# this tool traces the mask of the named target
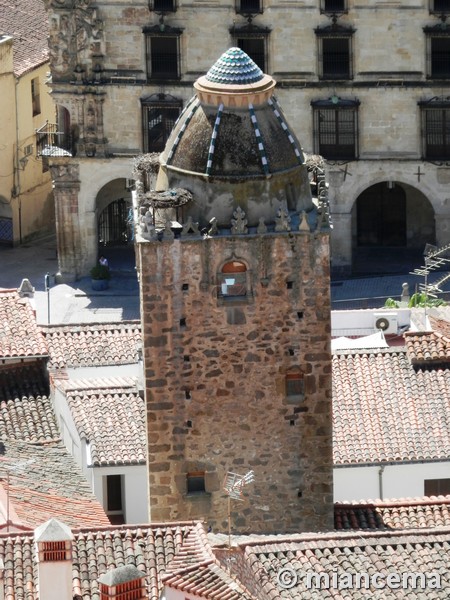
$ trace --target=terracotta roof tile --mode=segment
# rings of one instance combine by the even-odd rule
[[[119,323],[57,326],[51,326],[41,327],[48,345],[50,357],[49,364],[51,368],[106,366],[124,364],[138,363],[138,348],[142,346],[141,328],[139,320]]]
[[[438,363],[450,364],[450,339],[438,332],[437,331],[420,333],[414,332],[406,332],[404,335],[408,356],[412,364],[417,365],[428,365]]]
[[[0,0],[0,34],[6,34],[14,37],[14,75],[19,76],[46,62],[48,58],[48,45],[47,41],[48,31],[48,19],[43,0]]]
[[[60,439],[60,435],[49,396],[49,387],[44,375],[44,364],[39,363],[26,366],[12,366],[8,368],[0,368],[0,440],[20,440],[34,443],[55,441]]]
[[[206,597],[211,600],[250,600],[254,598],[244,586],[224,568],[216,558],[209,545],[202,524],[197,524],[186,537],[177,555],[169,564],[166,572],[162,577],[163,584],[177,590],[199,596]]]
[[[19,294],[15,291],[7,290],[0,290],[0,358],[5,359],[12,359],[32,357],[41,357],[48,356],[48,351],[42,334],[36,324],[35,316],[29,300],[25,298],[20,298]]]
[[[140,396],[134,379],[117,379],[79,380],[72,382],[63,382],[58,385],[65,390],[67,402],[71,412],[80,437],[89,441],[92,466],[146,464],[146,447],[145,402]]]
[[[380,529],[433,527],[450,526],[450,496],[433,497],[368,501],[366,502],[342,502],[335,503],[334,510],[335,529]]]
[[[128,564],[132,564],[146,575],[146,583],[149,600],[159,600],[162,587],[161,577],[170,562],[178,552],[184,540],[193,527],[193,523],[158,524],[128,527],[100,527],[78,530],[74,530],[73,553],[73,597],[77,596],[84,600],[100,600],[98,577],[111,569]],[[0,536],[0,559],[4,561],[5,600],[17,600],[21,598],[32,600],[38,599],[36,557],[33,537],[29,535],[20,535],[8,536],[4,534]]]
[[[391,600],[406,597],[410,600],[447,600],[450,592],[450,574],[447,567],[450,556],[450,528],[373,532],[336,532],[328,534],[304,534],[282,538],[244,542],[240,542],[240,549],[244,552],[246,564],[251,566],[253,576],[263,591],[262,597],[273,599],[289,598],[307,600],[315,600],[321,598],[345,598],[349,600],[364,600],[369,597]],[[391,589],[387,586],[378,592],[372,587],[370,591],[363,588],[346,589],[344,594],[334,589],[307,589],[305,576],[309,573],[327,573],[331,578],[334,572],[339,579],[344,573],[380,573],[385,577],[390,573],[439,573],[441,577],[441,588],[409,586],[406,590]],[[279,570],[287,567],[295,570],[298,575],[297,583],[289,589],[282,589],[277,580]]]
[[[349,352],[335,353],[333,357],[333,389],[334,463],[338,465],[368,463],[439,460],[450,457],[450,369],[414,370],[404,350],[389,349],[385,351],[368,351],[364,353]]]
[[[93,494],[84,476],[62,443],[41,445],[9,440],[4,442],[5,452],[0,458],[0,481],[6,494],[9,488],[9,502],[20,524],[33,528],[52,517],[55,517],[73,527],[80,527],[104,524],[109,524],[109,520],[100,504]],[[0,500],[0,525],[5,523],[6,509],[4,498]]]

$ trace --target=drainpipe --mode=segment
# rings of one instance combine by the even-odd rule
[[[22,244],[22,217],[21,202],[20,193],[21,195],[20,186],[20,179],[19,146],[19,127],[18,104],[17,98],[18,94],[17,91],[19,80],[16,76],[15,81],[15,109],[16,131],[15,152],[14,167],[14,172],[13,183],[15,192],[15,196],[18,200],[19,218],[19,243]]]
[[[385,467],[386,466],[380,466],[379,471],[378,469],[379,487],[379,497],[382,501],[383,499],[383,474]]]

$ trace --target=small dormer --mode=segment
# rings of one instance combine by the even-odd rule
[[[72,544],[73,536],[69,527],[56,519],[52,518],[35,530],[34,535],[38,565],[39,600],[72,600],[73,596],[72,567]]]
[[[99,578],[100,590],[100,600],[139,600],[148,598],[146,590],[145,574],[133,565],[126,565],[110,570]]]

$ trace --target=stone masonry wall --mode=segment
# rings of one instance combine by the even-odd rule
[[[333,525],[332,474],[329,256],[328,234],[288,233],[139,243],[139,262],[141,266],[141,299],[147,408],[150,497],[150,516],[153,521],[177,519],[202,518],[216,530],[227,530],[227,498],[221,488],[227,470],[244,474],[253,468],[256,481],[248,487],[243,502],[231,500],[233,531],[274,532],[325,529]],[[242,261],[247,265],[251,290],[249,299],[238,302],[217,299],[216,274],[229,259]],[[285,373],[299,370],[304,376],[305,392],[303,400],[286,398]],[[186,473],[204,471],[206,493],[186,494]]]

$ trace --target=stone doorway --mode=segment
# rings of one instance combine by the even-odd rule
[[[375,246],[384,247],[406,246],[406,194],[403,188],[393,182],[383,182],[370,187],[361,194],[357,200],[357,247],[371,247]]]
[[[424,194],[411,185],[396,181],[385,181],[369,187],[357,198],[352,211],[352,227],[353,249],[352,271],[354,275],[389,274],[407,272],[421,265],[424,247],[427,243],[436,244],[434,209]]]

